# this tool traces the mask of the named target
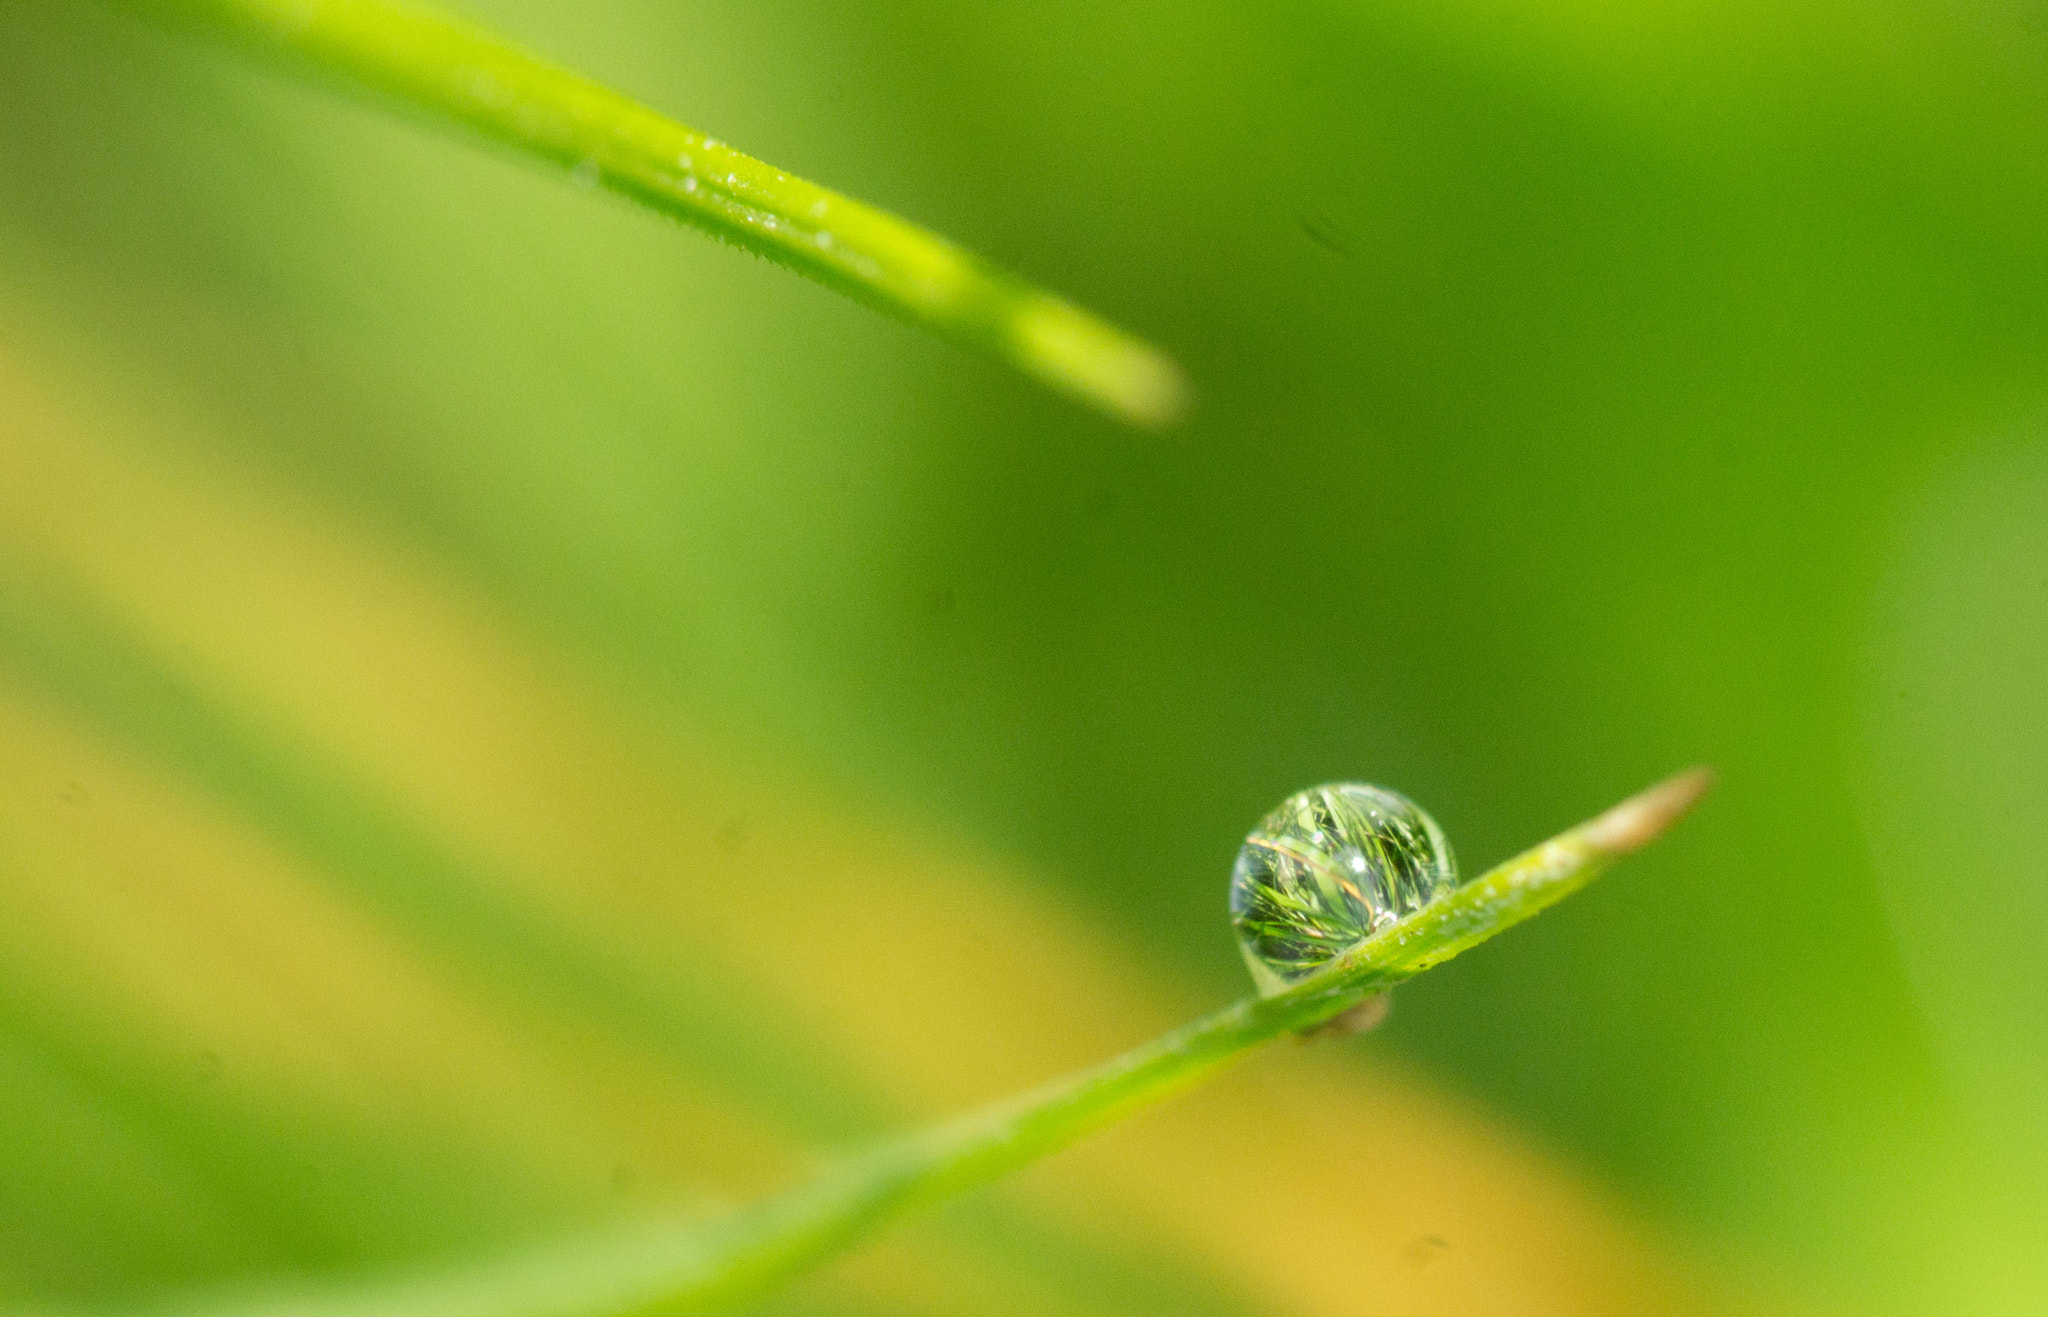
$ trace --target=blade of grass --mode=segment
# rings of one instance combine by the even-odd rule
[[[139,637],[80,598],[14,570],[0,552],[0,686],[32,690],[188,783],[200,787],[315,865],[321,875],[481,984],[606,1031],[771,1116],[807,1144],[843,1143],[853,1132],[887,1127],[887,1110],[861,1093],[805,1035],[725,981],[716,992],[698,990],[689,974],[652,981],[617,963],[573,929],[513,896],[505,875],[380,803],[374,793],[293,737],[265,732],[258,719],[172,668]],[[140,1054],[105,1031],[97,1013],[36,997],[46,990],[22,964],[0,966],[0,1079],[14,1047],[59,1075],[70,1095],[139,1144],[171,1157],[179,1186],[230,1218],[232,1243],[250,1250],[232,1269],[260,1275],[411,1236],[448,1251],[477,1252],[476,1240],[526,1232],[531,1205],[510,1182],[483,1196],[474,1188],[480,1171],[449,1148],[446,1163],[347,1126],[316,1128],[325,1148],[346,1147],[345,1170],[324,1174],[317,1192],[270,1174],[276,1157],[304,1156],[306,1132],[212,1086],[167,1081],[154,1054]],[[1232,1317],[1245,1309],[1199,1262],[1146,1266],[1056,1222],[990,1199],[976,1205],[964,1237],[1011,1265],[1142,1294],[1151,1308],[1205,1317]],[[144,1211],[171,1171],[152,1183],[70,1196],[88,1211]],[[47,862],[13,836],[0,836],[0,890],[14,892],[7,870]],[[177,1260],[157,1267],[177,1290],[177,1275],[207,1275],[208,1259],[188,1245],[161,1245]],[[406,1200],[378,1211],[387,1228],[366,1231],[358,1216],[392,1183]],[[141,1226],[130,1226],[131,1251],[152,1246]],[[501,1204],[512,1229],[479,1213]],[[109,1275],[105,1289],[121,1294],[123,1275]]]
[[[715,1078],[737,1096],[818,1139],[846,1138],[884,1115],[857,1109],[803,1034],[776,1030],[762,1014],[682,974],[655,978],[628,966],[548,909],[518,897],[518,885],[404,814],[320,752],[189,678],[70,583],[19,568],[0,552],[0,677],[53,698],[78,717],[230,805],[259,830],[308,860],[337,890],[363,902],[426,950],[494,989],[609,1031],[672,1065]]]
[[[1037,380],[1135,425],[1164,426],[1184,413],[1188,391],[1178,367],[1158,349],[901,218],[786,173],[693,130],[589,78],[552,65],[476,26],[399,0],[126,0],[128,6],[265,52],[478,132],[796,271],[849,296],[1011,363]]]
[[[408,1317],[652,1317],[734,1309],[827,1260],[897,1215],[989,1182],[1197,1080],[1277,1037],[1310,1033],[1394,986],[1514,926],[1580,889],[1617,860],[1652,841],[1691,809],[1713,782],[1710,770],[1696,769],[1667,780],[1503,864],[1372,937],[1283,993],[1244,999],[1106,1063],[851,1159],[810,1184],[710,1224],[618,1236],[481,1270],[370,1290],[272,1298],[241,1310],[267,1317],[405,1313]]]

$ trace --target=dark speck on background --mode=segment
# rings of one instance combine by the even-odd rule
[[[1403,1259],[1406,1265],[1415,1270],[1425,1268],[1437,1254],[1450,1248],[1450,1243],[1440,1236],[1430,1234],[1421,1236],[1411,1241],[1403,1250]]]
[[[1354,254],[1357,244],[1357,236],[1326,214],[1317,213],[1298,216],[1298,223],[1303,233],[1314,242],[1334,254],[1348,259]]]

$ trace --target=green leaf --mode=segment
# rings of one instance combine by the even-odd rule
[[[841,293],[1009,362],[1041,382],[1136,425],[1163,426],[1177,420],[1187,406],[1187,386],[1177,366],[1158,349],[901,218],[794,176],[685,126],[589,78],[561,69],[471,24],[396,0],[128,0],[131,6],[183,26],[218,34],[476,131],[801,273]]]
[[[266,1317],[405,1313],[410,1317],[642,1317],[727,1310],[745,1304],[821,1263],[906,1211],[980,1186],[1198,1080],[1274,1038],[1376,1021],[1388,989],[1522,922],[1581,888],[1617,860],[1653,840],[1691,809],[1712,783],[1712,772],[1698,768],[1667,780],[1505,863],[1368,939],[1283,993],[1245,999],[1104,1064],[853,1158],[812,1183],[705,1226],[655,1228],[519,1258],[496,1267],[363,1291],[337,1290],[260,1300],[246,1310]]]

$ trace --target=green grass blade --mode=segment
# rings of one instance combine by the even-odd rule
[[[736,1095],[813,1138],[841,1139],[881,1114],[860,1111],[797,1033],[782,1034],[757,1010],[682,973],[656,978],[626,965],[544,908],[517,898],[518,885],[384,802],[380,794],[309,747],[191,680],[76,591],[17,568],[0,556],[0,678],[57,700],[62,707],[238,811],[258,830],[306,859],[338,890],[364,903],[422,947],[490,987],[611,1033],[667,1064],[715,1078]]]
[[[1370,1014],[1380,993],[1522,922],[1581,888],[1618,859],[1653,840],[1687,812],[1712,784],[1711,772],[1696,769],[1668,780],[1509,861],[1372,937],[1283,993],[1240,1001],[1109,1062],[852,1159],[816,1181],[705,1227],[658,1230],[517,1260],[501,1267],[386,1289],[262,1302],[247,1310],[264,1317],[349,1317],[373,1311],[410,1317],[649,1317],[727,1310],[744,1304],[820,1263],[904,1212],[988,1182],[1182,1087],[1278,1037],[1313,1032],[1355,1012]]]
[[[776,169],[586,78],[549,63],[473,25],[397,0],[128,0],[133,7],[253,46],[474,130],[799,272],[853,298],[1007,361],[1034,378],[1129,422],[1165,426],[1184,413],[1188,391],[1179,369],[1161,351],[1071,304],[985,262],[949,241],[898,217]]]
[[[809,1144],[833,1145],[888,1124],[887,1110],[860,1093],[803,1032],[721,976],[714,990],[691,972],[651,979],[605,955],[603,946],[514,896],[508,875],[385,805],[376,792],[307,745],[187,677],[67,583],[17,569],[0,554],[0,686],[39,696],[239,813],[253,828],[296,852],[334,887],[477,985],[614,1036],[651,1059],[725,1092]],[[219,1213],[187,1211],[189,1236],[170,1226],[156,1237],[123,1214],[146,1215],[172,1172],[126,1166],[113,1135],[101,1164],[65,1166],[61,1142],[44,1163],[66,1186],[42,1206],[41,1226],[61,1236],[61,1212],[103,1213],[117,1225],[83,1228],[36,1259],[121,1229],[122,1265],[96,1264],[107,1292],[132,1291],[153,1265],[184,1306],[192,1302],[195,1275],[294,1271],[416,1239],[445,1252],[477,1252],[486,1240],[531,1233],[533,1204],[512,1185],[478,1189],[489,1170],[345,1126],[307,1128],[177,1074],[167,1081],[158,1056],[137,1052],[103,1019],[51,997],[26,966],[0,964],[0,1084],[12,1126],[37,1118],[20,1076],[50,1073],[65,1095],[123,1136],[172,1159],[176,1186]],[[1190,1317],[1234,1317],[1245,1309],[1197,1263],[1155,1271],[1054,1222],[990,1199],[976,1206],[970,1236],[977,1248],[1070,1280],[1077,1272]],[[528,1294],[594,1273],[594,1293],[612,1293],[622,1275],[673,1277],[678,1256],[710,1245],[673,1228],[503,1273],[493,1286],[458,1279],[453,1307],[421,1299],[430,1311],[531,1311],[494,1297],[508,1284]],[[271,1173],[275,1158],[306,1158],[309,1138],[321,1151],[346,1150],[314,1189]],[[27,863],[0,834],[0,879]],[[103,1187],[78,1183],[92,1173],[139,1177]],[[24,1167],[0,1135],[0,1159],[18,1179]],[[367,1229],[359,1218],[373,1213],[389,1228]],[[394,1183],[403,1201],[382,1203]]]

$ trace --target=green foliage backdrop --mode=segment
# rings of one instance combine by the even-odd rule
[[[1196,383],[1193,419],[1164,436],[1126,432],[984,362],[556,176],[85,4],[19,0],[0,15],[0,499],[0,689],[121,749],[327,875],[385,931],[505,1007],[601,1019],[618,1061],[548,1014],[546,1071],[636,1076],[663,1055],[771,1134],[686,1140],[646,1202],[693,1208],[786,1183],[802,1157],[1102,1055],[1243,989],[1221,893],[1241,833],[1288,791],[1330,777],[1386,781],[1430,807],[1475,869],[1688,761],[1721,768],[1716,804],[1674,841],[1536,925],[1412,986],[1374,1041],[1279,1073],[1381,1096],[1329,1156],[1271,1163],[1271,1193],[1217,1209],[1253,1250],[1343,1183],[1387,1195],[1431,1164],[1391,1153],[1380,1181],[1373,1120],[1442,1104],[1604,1194],[1600,1209],[1725,1288],[1800,1312],[2030,1314],[2048,1302],[2048,901],[2048,76],[2048,9],[2020,4],[1119,3],[476,1],[465,12],[760,156],[916,219],[1162,343]],[[210,1083],[207,1047],[154,1052],[68,980],[68,944],[25,917],[4,977],[0,1296],[54,1308],[281,1272],[322,1275],[560,1233],[616,1210],[606,1165],[572,1193],[504,1150],[569,1165],[576,1107],[479,1132],[407,1115],[389,1144]],[[1029,1186],[911,1237],[980,1260],[914,1293],[869,1273],[789,1298],[790,1311],[1275,1311],[1488,1310],[1469,1239],[1411,1267],[1422,1224],[1323,1259],[1339,1300],[1242,1279],[1223,1241],[1042,1207]],[[574,731],[506,730],[501,758],[453,753],[432,692],[496,680],[410,651],[411,619],[366,614],[274,632],[232,571],[353,580],[356,546],[434,581],[432,616],[487,617],[651,748],[613,782]],[[97,843],[40,827],[102,797],[17,728],[0,862],[10,891],[90,887]],[[672,826],[762,861],[738,894],[661,859],[662,781],[706,743],[758,789]],[[958,977],[1044,937],[1071,974],[1138,974],[1172,1008],[1091,1020]],[[801,1003],[773,978],[779,930],[829,908],[861,946]],[[62,434],[105,432],[178,515],[127,521]],[[450,839],[520,822],[471,775],[520,787],[555,841],[513,854]],[[953,997],[982,1009],[886,1049],[859,1022]],[[346,708],[281,675],[355,665],[392,683]],[[276,524],[205,549],[214,497]],[[1263,1110],[1236,1088],[1199,1110],[1222,1132]],[[930,1056],[932,1083],[892,1086],[879,1056]],[[177,1197],[169,1164],[207,1167],[207,1212]],[[658,921],[689,925],[701,962],[670,964]],[[222,895],[218,919],[262,929],[265,907]],[[924,972],[881,979],[887,941]],[[631,806],[642,841],[598,824]],[[963,926],[995,950],[945,948]]]

